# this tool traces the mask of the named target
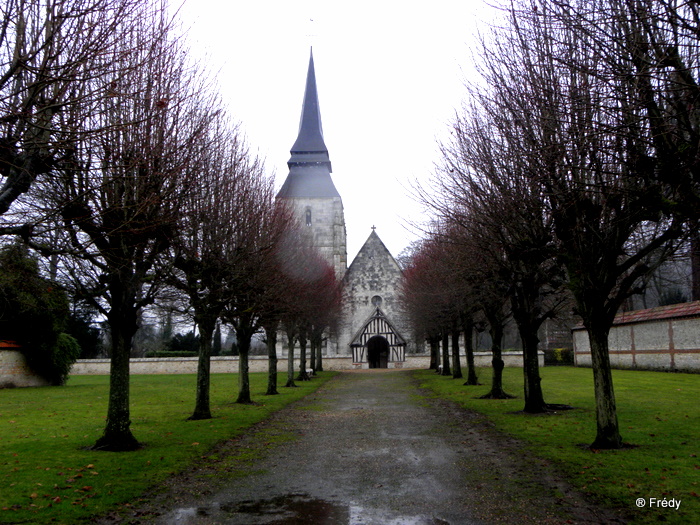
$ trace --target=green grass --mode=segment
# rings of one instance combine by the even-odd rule
[[[568,404],[577,408],[552,415],[527,415],[523,413],[523,382],[522,369],[509,368],[504,370],[504,386],[506,391],[519,397],[512,400],[484,400],[475,398],[489,391],[491,372],[487,369],[479,370],[479,376],[482,386],[463,386],[464,380],[454,380],[425,370],[416,373],[423,387],[433,390],[438,396],[453,400],[463,406],[486,415],[498,429],[525,441],[533,454],[554,463],[567,474],[575,485],[602,503],[628,510],[637,524],[664,521],[671,523],[700,523],[700,460],[698,456],[700,445],[700,375],[617,370],[613,372],[620,428],[624,442],[634,447],[615,451],[592,451],[580,445],[590,444],[595,439],[595,411],[592,373],[590,369],[567,367],[545,367],[541,371],[543,389],[546,402]],[[649,498],[682,500],[678,511],[667,508],[649,508]],[[640,509],[636,506],[636,498],[645,498],[647,507]]]
[[[126,503],[134,503],[148,489],[196,461],[207,458],[215,444],[239,436],[250,426],[266,418],[273,412],[315,390],[334,374],[326,373],[310,382],[297,382],[298,388],[279,388],[280,396],[265,396],[267,374],[251,374],[251,392],[256,405],[236,405],[238,378],[235,374],[212,375],[211,402],[214,419],[201,421],[185,421],[194,409],[195,375],[136,375],[131,377],[131,427],[135,437],[146,446],[139,451],[122,453],[85,451],[101,435],[104,428],[108,396],[108,376],[72,376],[66,386],[0,390],[0,523],[77,523]]]

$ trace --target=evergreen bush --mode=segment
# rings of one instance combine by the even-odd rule
[[[79,357],[80,347],[75,339],[64,333],[69,315],[69,303],[67,295],[56,283],[42,277],[37,260],[30,255],[26,247],[17,244],[5,246],[0,250],[0,339],[16,340],[21,346],[29,367],[53,384],[59,385],[65,382],[71,365]]]

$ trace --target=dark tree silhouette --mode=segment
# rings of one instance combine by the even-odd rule
[[[0,25],[0,215],[5,214],[19,197],[28,191],[43,176],[52,176],[59,163],[76,148],[76,142],[95,130],[77,125],[75,120],[64,118],[68,113],[86,120],[108,94],[106,82],[92,82],[125,64],[104,59],[116,56],[125,26],[141,24],[134,15],[141,2],[134,0],[45,0],[41,2],[13,1],[4,3]],[[0,234],[16,233],[29,236],[34,223],[21,215],[0,226]]]
[[[105,431],[93,448],[104,450],[133,450],[140,446],[130,429],[129,390],[129,356],[141,309],[152,302],[162,282],[161,270],[173,238],[184,196],[191,192],[202,148],[207,147],[202,138],[212,118],[197,97],[202,87],[196,69],[186,62],[186,56],[164,9],[158,3],[142,5],[130,23],[119,27],[118,45],[109,53],[100,56],[111,75],[94,78],[76,88],[89,91],[91,82],[110,87],[110,94],[96,103],[88,117],[81,111],[61,113],[65,134],[70,135],[77,129],[87,130],[54,168],[56,176],[40,197],[47,214],[59,209],[63,246],[69,257],[65,263],[67,272],[73,272],[73,284],[79,297],[91,298],[107,320],[111,337],[110,393]]]
[[[195,410],[189,419],[210,419],[211,415],[209,398],[210,382],[210,359],[212,352],[212,338],[219,318],[230,299],[232,279],[240,262],[239,257],[246,252],[235,242],[245,238],[239,234],[250,223],[249,210],[258,208],[254,202],[266,196],[258,194],[263,186],[260,182],[264,177],[262,163],[250,154],[237,128],[219,117],[209,128],[207,153],[201,161],[194,190],[184,200],[177,235],[173,242],[174,262],[168,282],[186,295],[200,334]]]

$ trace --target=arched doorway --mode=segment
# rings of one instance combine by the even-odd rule
[[[388,341],[384,336],[377,335],[370,338],[366,343],[369,368],[387,368],[389,357],[389,352],[390,346]]]

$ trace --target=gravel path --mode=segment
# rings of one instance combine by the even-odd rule
[[[527,458],[518,443],[496,432],[483,418],[445,401],[432,399],[418,391],[410,373],[393,371],[344,372],[303,401],[281,411],[250,434],[219,453],[243,457],[265,451],[254,463],[254,471],[213,485],[204,471],[186,473],[174,479],[165,493],[155,497],[150,506],[135,512],[135,516],[158,516],[157,523],[190,525],[213,524],[288,524],[399,525],[511,523],[624,523],[614,513],[585,502],[548,464]],[[279,441],[279,436],[293,438],[266,448],[267,441]]]

